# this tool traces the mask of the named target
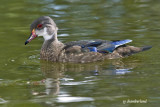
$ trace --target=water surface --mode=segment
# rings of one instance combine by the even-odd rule
[[[160,53],[159,49],[160,45],[159,43],[160,27],[160,0],[99,0],[97,1],[91,0],[16,0],[6,1],[8,0],[1,0],[0,7],[0,60],[0,106],[5,107],[48,107],[52,106],[59,107],[89,107],[113,107],[117,106],[122,107],[128,107],[132,106],[141,107],[145,107],[158,106],[160,103],[160,77],[159,57]],[[76,40],[103,39],[105,40],[130,39],[134,40],[131,45],[139,46],[152,45],[153,47],[151,50],[131,56],[126,58],[86,64],[51,63],[39,60],[39,56],[41,45],[43,42],[43,38],[38,38],[32,41],[29,45],[25,46],[24,43],[30,33],[29,27],[32,21],[42,15],[46,15],[53,18],[59,28],[58,35],[59,41],[66,42]],[[142,100],[147,102],[139,103],[124,103],[130,100],[136,100]]]

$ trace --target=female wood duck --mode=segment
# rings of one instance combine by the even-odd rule
[[[151,46],[139,47],[124,45],[130,42],[132,42],[133,41],[129,39],[116,41],[98,40],[100,39],[94,40],[86,40],[74,41],[66,43],[61,43],[63,42],[58,41],[57,37],[57,33],[58,29],[54,21],[48,16],[43,16],[41,17],[40,17],[34,21],[33,22],[30,27],[31,33],[30,37],[28,39],[25,43],[25,45],[27,44],[35,38],[39,36],[43,36],[44,40],[44,42],[42,46],[40,54],[40,58],[44,60],[56,62],[66,62],[83,63],[99,61],[107,59],[112,59],[124,57],[129,56],[136,53],[147,50],[151,48]]]

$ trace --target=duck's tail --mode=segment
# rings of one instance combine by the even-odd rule
[[[123,46],[125,47],[120,47],[116,49],[114,53],[118,53],[121,57],[131,56],[130,55],[144,51],[148,50],[152,48],[152,46],[136,47],[132,46]]]
[[[145,47],[141,47],[141,51],[145,51],[151,49],[153,47],[151,46],[143,46]]]

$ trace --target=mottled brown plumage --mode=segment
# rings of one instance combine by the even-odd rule
[[[30,42],[30,41],[38,36],[43,36],[44,38],[44,42],[42,46],[40,54],[40,58],[44,60],[56,62],[65,62],[84,63],[90,62],[101,61],[107,59],[112,59],[124,57],[129,56],[136,53],[146,50],[150,49],[151,48],[150,46],[146,47],[138,48],[140,47],[129,46],[121,44],[119,45],[113,45],[113,42],[104,40],[96,40],[88,41],[90,40],[78,41],[73,41],[65,44],[57,40],[57,32],[58,28],[57,28],[55,23],[54,22],[50,17],[46,16],[42,16],[36,20],[31,24],[31,30],[32,32],[30,38],[24,43],[26,44]],[[89,49],[89,47],[94,47],[98,50],[94,52]],[[106,51],[106,49],[111,49],[114,51]],[[40,28],[39,25],[39,24],[41,24]],[[125,44],[129,42],[124,43]]]

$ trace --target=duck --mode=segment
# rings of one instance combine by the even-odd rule
[[[120,40],[116,40],[112,41],[106,40],[97,39],[91,40],[85,40],[73,41],[65,43],[60,42],[57,37],[58,28],[56,24],[52,18],[48,16],[42,16],[34,20],[30,26],[31,35],[29,37],[25,42],[25,46],[26,45],[32,41],[34,39],[38,37],[43,36],[44,40],[43,44],[41,48],[40,55],[40,59],[53,62],[63,62],[82,63],[86,63],[99,61],[103,61],[109,59],[123,58],[126,57],[133,55],[133,54],[148,50],[153,47],[151,46],[137,47],[129,45],[126,45],[131,42],[133,41],[130,39]]]

